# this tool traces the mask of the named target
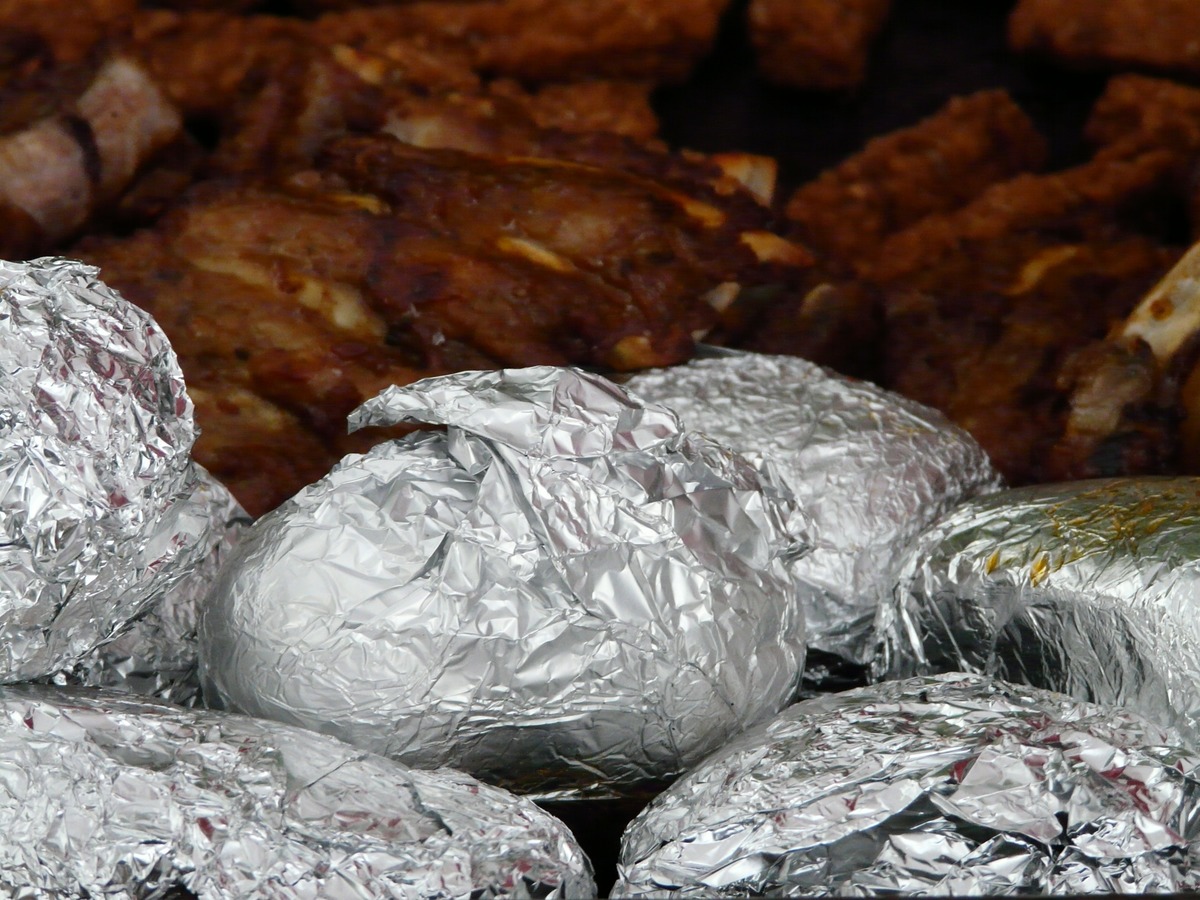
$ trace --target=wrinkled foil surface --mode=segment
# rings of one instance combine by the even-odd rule
[[[970,501],[929,530],[913,548],[900,571],[895,598],[881,608],[880,629],[885,641],[877,666],[881,678],[948,670],[975,671],[1070,694],[1080,699],[1126,706],[1157,722],[1176,726],[1189,740],[1200,741],[1200,477],[1095,480],[1018,489]]]
[[[417,434],[344,459],[330,475],[255,523],[235,549],[201,616],[202,673],[207,698],[223,706],[322,730],[369,749],[421,766],[453,765],[489,781],[543,797],[619,796],[627,789],[672,777],[745,727],[774,713],[793,698],[805,656],[803,618],[788,567],[804,520],[792,500],[748,462],[708,439],[684,432],[672,412],[640,403],[606,380],[571,369],[541,367],[497,372],[466,372],[388,390],[352,415],[354,426],[415,421],[447,424],[446,432]]]
[[[197,558],[193,567],[169,589],[156,594],[146,612],[128,624],[116,637],[105,643],[53,679],[54,683],[104,687],[152,696],[183,706],[193,706],[203,703],[198,670],[198,611],[242,530],[250,524],[250,517],[227,489],[197,464],[192,487],[172,504],[158,530],[157,540],[173,539],[175,535],[212,532],[207,555]]]
[[[33,686],[0,687],[0,886],[5,896],[159,896],[178,887],[204,898],[314,898],[595,897],[590,865],[563,824],[526,801],[453,771],[421,772],[303,729],[208,711],[190,710],[103,691]]]
[[[1140,720],[1130,712],[1090,705],[1056,694],[965,673],[886,683],[809,700],[789,708],[774,721],[735,740],[659,797],[631,823],[624,837],[616,896],[845,896],[900,893],[945,895],[1194,892],[1200,885],[1200,761],[1175,732]]]
[[[976,441],[937,411],[865,382],[847,378],[798,358],[725,351],[723,355],[635,375],[625,385],[638,396],[676,411],[686,427],[703,432],[760,464],[770,465],[812,519],[812,551],[793,567],[805,611],[809,648],[862,665],[869,663],[875,648],[874,622],[880,601],[890,592],[898,561],[908,543],[962,499],[998,490],[1002,480]],[[810,671],[809,680],[819,683],[821,673]]]
[[[204,510],[233,503],[224,490],[198,471],[188,456],[195,436],[191,406],[174,352],[153,319],[98,282],[96,269],[68,260],[48,258],[25,263],[0,262],[0,683],[58,677],[96,657],[97,651],[177,589],[190,596],[200,592],[192,573],[206,565],[226,537],[225,520],[211,521]]]

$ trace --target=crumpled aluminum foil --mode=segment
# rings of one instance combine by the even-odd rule
[[[858,896],[882,893],[959,895],[1186,892],[1200,887],[1200,758],[1174,732],[1142,721],[1131,712],[1094,706],[1056,694],[962,673],[880,684],[798,703],[769,724],[737,739],[670,788],[634,819],[624,835],[616,896]]]
[[[163,603],[185,603],[205,586],[195,579],[220,551],[235,504],[224,488],[200,471],[188,456],[195,437],[191,406],[175,355],[154,320],[97,281],[97,269],[69,260],[47,258],[24,263],[0,262],[0,682],[73,677],[71,670],[95,660],[100,648]]]
[[[900,677],[918,672],[968,670],[1066,693],[1081,699],[1126,706],[1157,722],[1174,725],[1190,740],[1200,741],[1200,477],[1101,479],[1024,488],[973,500],[944,518],[915,544],[900,571],[895,597],[880,609],[880,630],[885,640],[876,666],[879,677]]]
[[[877,647],[874,622],[879,603],[890,593],[897,565],[907,544],[961,500],[1000,489],[1001,479],[976,441],[937,411],[863,381],[849,379],[799,358],[724,351],[722,355],[634,375],[625,385],[640,398],[674,409],[687,427],[703,432],[760,464],[770,465],[812,519],[812,551],[792,567],[805,611],[810,656],[807,680],[819,686],[828,674],[812,667],[822,652],[865,667]]]
[[[208,555],[196,560],[194,566],[168,590],[158,593],[145,613],[128,624],[114,639],[110,640],[52,679],[53,683],[103,687],[156,697],[185,707],[202,704],[202,693],[198,671],[199,647],[197,634],[199,609],[240,534],[252,520],[228,490],[197,463],[193,487],[173,503],[158,530],[157,540],[173,539],[173,535],[212,532]]]
[[[201,618],[202,676],[209,701],[248,713],[304,725],[417,766],[454,765],[487,780],[546,798],[617,795],[676,775],[741,729],[775,713],[793,697],[805,659],[803,619],[787,568],[803,519],[793,502],[743,459],[703,437],[683,432],[672,412],[640,403],[604,379],[572,369],[542,368],[462,373],[389,389],[351,415],[354,426],[415,421],[447,424],[445,433],[422,433],[346,458],[331,474],[257,522],[236,547]]]
[[[595,897],[590,864],[563,824],[522,799],[453,771],[421,772],[302,729],[203,710],[191,710],[102,691],[32,686],[0,687],[0,890],[8,897],[83,896],[160,897],[182,888],[208,900],[255,897],[304,898]]]

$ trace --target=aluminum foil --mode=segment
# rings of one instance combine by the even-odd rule
[[[1200,759],[1173,731],[1143,721],[1130,712],[1089,705],[1055,694],[966,673],[880,684],[795,704],[767,726],[737,739],[661,795],[629,825],[624,837],[615,896],[845,896],[894,893],[951,895],[1187,892],[1200,889]]]
[[[1200,478],[1139,478],[1098,480],[1024,488],[974,500],[947,516],[916,543],[901,569],[894,599],[881,608],[880,629],[885,641],[877,666],[879,677],[898,677],[919,672],[960,670],[986,673],[1097,702],[1128,706],[1155,721],[1176,726],[1189,740],[1200,741]]]
[[[727,354],[632,376],[625,386],[644,399],[673,409],[687,427],[702,431],[760,464],[770,465],[812,519],[812,552],[793,567],[806,619],[810,659],[809,681],[821,685],[823,672],[811,668],[822,652],[865,667],[876,647],[874,622],[879,603],[891,592],[896,566],[907,544],[961,500],[1000,489],[1001,479],[976,441],[937,411],[862,381],[847,378],[798,358],[745,353]]]
[[[447,424],[445,432],[418,434],[345,459],[326,477],[254,524],[232,554],[200,620],[205,695],[216,704],[325,731],[364,747],[420,766],[453,765],[492,782],[546,798],[613,796],[673,777],[741,729],[781,709],[794,695],[805,657],[803,621],[787,565],[796,552],[803,518],[791,499],[735,453],[681,429],[672,412],[640,403],[606,380],[574,369],[541,368],[457,374],[390,389],[352,414],[354,426],[416,421]]]
[[[203,703],[198,671],[198,611],[240,533],[250,524],[250,518],[225,487],[196,464],[193,487],[173,503],[158,530],[158,540],[168,540],[179,534],[211,532],[213,537],[207,555],[196,560],[195,566],[167,590],[157,593],[144,614],[127,624],[119,634],[52,679],[54,683],[106,687],[160,698],[185,707]]]
[[[101,691],[15,686],[0,688],[0,892],[9,897],[83,896],[162,897],[183,889],[207,900],[254,897],[303,898],[595,897],[589,862],[562,823],[522,799],[453,771],[421,772],[302,729],[207,711],[189,710]]]
[[[199,588],[186,584],[226,540],[225,518],[214,520],[203,513],[233,503],[226,492],[197,470],[189,455],[195,435],[191,406],[174,353],[153,319],[98,282],[96,269],[68,260],[48,258],[24,263],[0,262],[0,683],[66,676],[176,590],[195,595]]]

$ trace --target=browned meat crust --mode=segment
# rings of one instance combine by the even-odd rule
[[[870,273],[885,239],[922,219],[957,210],[989,186],[1041,165],[1045,154],[1044,140],[1024,114],[1003,91],[987,91],[950,101],[941,111],[913,126],[871,141],[862,151],[795,192],[785,208],[791,235],[817,252],[821,263],[798,284],[755,308],[743,301],[726,315],[723,337],[751,350],[795,354],[858,376],[879,379],[882,314],[877,289],[859,279]]]
[[[884,283],[902,281],[970,247],[1016,232],[1040,229],[1051,231],[1064,221],[1077,230],[1086,225],[1100,233],[1125,211],[1147,212],[1160,200],[1167,206],[1178,194],[1179,180],[1178,159],[1169,151],[1159,149],[1127,159],[1122,155],[1099,154],[1092,162],[1062,172],[1045,175],[1024,174],[988,188],[972,202],[958,210],[942,215],[931,215],[884,241],[871,275],[872,279]]]
[[[1195,39],[1200,27],[1200,7],[1192,0],[1020,0],[1009,20],[1009,41],[1014,50],[1048,56],[1069,64],[1088,67],[1121,68],[1130,67],[1200,75],[1200,43]]]
[[[267,0],[142,0],[141,5],[148,8],[170,9],[182,11],[216,11],[232,13],[245,13],[252,12],[266,5]]]
[[[508,76],[532,82],[582,80],[586,78],[644,79],[659,82],[682,80],[713,44],[719,19],[729,0],[587,0],[476,0],[470,3],[433,1],[329,13],[318,20],[318,27],[328,40],[383,54],[391,41],[419,36],[467,52],[474,68],[486,74]]]
[[[1139,151],[1160,148],[1177,148],[1184,153],[1194,153],[1200,146],[1200,89],[1164,79],[1126,73],[1112,77],[1093,107],[1085,128],[1085,137],[1095,145],[1109,147],[1119,145],[1128,150]]]
[[[1164,452],[1151,458],[1112,452],[1118,444],[1106,442],[1106,453],[1096,456],[1094,444],[1074,448],[1088,454],[1083,460],[1066,448],[1053,452],[1065,433],[1067,407],[1084,368],[1071,357],[1102,342],[1111,327],[1124,318],[1178,255],[1146,238],[1052,235],[1030,231],[966,245],[928,268],[903,287],[891,287],[886,296],[885,384],[899,392],[939,408],[978,439],[1012,484],[1057,480],[1082,474],[1109,475],[1155,472],[1170,459],[1169,429],[1159,434],[1156,446]],[[1107,399],[1120,405],[1117,395]]]
[[[865,80],[871,45],[887,18],[892,0],[751,0],[749,8],[749,29],[758,57],[758,68],[767,79],[779,84],[806,89],[843,90],[858,87]]]
[[[125,240],[90,240],[71,251],[102,268],[102,277],[157,317],[179,352],[203,432],[196,454],[254,513],[270,509],[357,445],[344,438],[344,415],[383,386],[440,371],[503,365],[576,364],[623,369],[680,362],[716,317],[704,296],[725,283],[754,284],[784,277],[807,257],[747,221],[657,182],[611,169],[548,160],[488,158],[447,151],[421,150],[382,136],[338,139],[320,156],[324,174],[310,172],[270,185],[240,180],[202,184],[154,229]]]
[[[497,80],[488,85],[491,95],[512,99],[526,106],[538,127],[557,129],[574,133],[603,132],[617,134],[640,140],[650,140],[658,134],[659,122],[651,104],[651,83],[631,81],[593,81],[542,85],[530,95],[511,80]]]
[[[974,435],[1013,484],[1091,475],[1160,472],[1172,458],[1174,437],[1171,404],[1156,395],[1146,409],[1154,414],[1153,428],[1131,427],[1108,434],[1070,434],[1067,412],[1089,392],[1088,378],[1118,371],[1105,356],[1137,348],[1102,346],[1111,328],[1124,319],[1145,292],[1177,258],[1179,252],[1138,231],[1146,223],[1141,213],[1158,209],[1176,195],[1178,174],[1168,151],[1154,151],[1132,159],[1104,157],[1065,172],[1039,176],[1026,175],[995,186],[958,212],[928,218],[887,241],[874,273],[885,291],[884,383],[890,388],[939,408]],[[1111,421],[1121,425],[1122,392],[1112,389],[1107,399],[1118,408]],[[1125,399],[1142,401],[1153,394],[1151,381]]]
[[[951,100],[941,111],[917,124],[870,141],[863,150],[796,191],[787,204],[786,215],[794,225],[794,235],[841,268],[868,270],[885,238],[931,214],[949,212],[965,204],[990,185],[1041,166],[1045,156],[1045,142],[1032,123],[1004,91],[987,91]]]
[[[33,49],[29,42],[49,51],[51,57],[56,63],[76,64],[85,61],[96,45],[105,39],[121,33],[128,28],[128,20],[138,6],[138,0],[0,0],[0,45],[25,44],[27,49]]]
[[[237,16],[220,12],[178,12],[158,10],[142,12],[136,17],[129,34],[127,51],[136,56],[183,112],[189,116],[225,117],[232,107],[274,73],[281,73],[313,54],[308,25],[298,20],[267,16]]]

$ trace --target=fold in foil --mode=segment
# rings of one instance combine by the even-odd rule
[[[1022,488],[971,501],[943,519],[913,547],[901,569],[894,599],[881,608],[880,630],[885,640],[876,666],[880,677],[899,677],[920,672],[956,670],[980,672],[1065,693],[1091,701],[1126,706],[1155,721],[1176,726],[1190,740],[1200,741],[1200,477],[1097,480]]]
[[[227,537],[227,516],[211,519],[206,511],[237,507],[224,489],[198,470],[189,455],[195,435],[191,407],[175,355],[153,319],[98,282],[96,269],[68,260],[48,258],[24,263],[0,263],[0,682],[73,677],[72,670],[96,660],[100,648],[164,602],[186,603],[205,587],[192,576],[207,567]]]
[[[144,614],[129,623],[119,634],[52,679],[55,683],[103,687],[156,697],[185,707],[203,703],[198,670],[198,619],[200,607],[237,538],[251,520],[229,491],[197,464],[190,488],[174,502],[158,530],[158,540],[174,539],[178,534],[212,534],[207,555],[196,559],[192,568],[168,590],[158,593]]]
[[[389,390],[354,412],[353,426],[414,421],[446,424],[446,432],[417,434],[344,459],[331,474],[257,522],[238,543],[201,617],[202,676],[209,701],[241,711],[311,727],[418,766],[454,765],[492,782],[544,797],[617,796],[671,778],[748,725],[773,714],[794,697],[805,655],[803,620],[787,565],[798,551],[802,517],[791,499],[745,460],[708,439],[682,431],[672,412],[639,402],[608,381],[574,369],[540,368],[448,375]]]
[[[903,893],[956,895],[1186,892],[1200,888],[1200,757],[1181,747],[1178,733],[1140,720],[1130,712],[1084,704],[1064,696],[964,673],[881,684],[798,703],[767,726],[743,735],[679,781],[635,818],[625,833],[614,896],[842,896]]]
[[[306,898],[595,897],[590,864],[563,824],[522,799],[453,771],[421,772],[302,729],[207,711],[190,710],[101,691],[12,685],[0,689],[0,886],[6,896],[172,896],[181,889],[203,898]]]
[[[640,398],[675,410],[686,427],[703,432],[762,465],[770,465],[812,519],[812,551],[792,567],[805,610],[810,659],[807,680],[820,687],[825,673],[812,667],[822,652],[865,668],[876,647],[874,622],[879,603],[890,593],[896,566],[907,544],[961,500],[998,490],[1002,481],[978,443],[939,412],[865,382],[847,378],[798,358],[725,351],[722,355],[632,376],[625,385]]]

